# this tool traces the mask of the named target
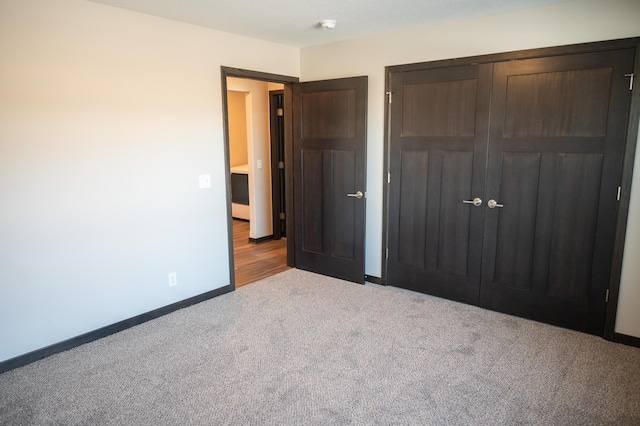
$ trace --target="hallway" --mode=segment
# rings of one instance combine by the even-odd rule
[[[254,244],[249,242],[249,222],[241,220],[233,219],[234,248],[235,286],[237,288],[256,281],[284,271],[290,269],[286,264],[287,252],[286,246],[287,242],[286,238]]]

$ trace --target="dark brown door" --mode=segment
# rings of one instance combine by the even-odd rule
[[[353,78],[295,84],[293,91],[294,121],[294,177],[295,233],[295,264],[297,268],[364,284],[365,203],[366,125],[367,77]]]
[[[632,72],[633,50],[612,51],[498,63],[494,69],[487,188],[486,197],[502,205],[486,211],[481,305],[497,310],[599,335],[603,334],[606,291],[609,279],[617,208],[617,188],[620,183],[629,95],[627,73]]]
[[[486,153],[492,64],[398,73],[392,76],[392,91],[390,139],[389,244],[387,279],[389,284],[477,305],[479,299],[482,235],[485,210],[484,205],[484,190],[486,174]]]
[[[561,326],[602,335],[617,210],[617,189],[620,182],[629,99],[629,79],[624,76],[633,70],[634,49],[613,50],[470,66],[428,69],[393,73],[389,155],[390,182],[389,186],[387,283]],[[483,200],[480,205],[466,204],[476,198]]]

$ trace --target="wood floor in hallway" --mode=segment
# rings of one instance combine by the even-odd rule
[[[263,242],[257,244],[249,242],[249,222],[233,219],[234,253],[235,277],[235,287],[238,288],[245,285],[289,269],[287,265],[287,250],[286,246],[287,242],[286,238]]]

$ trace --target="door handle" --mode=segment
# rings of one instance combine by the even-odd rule
[[[462,202],[466,204],[472,204],[477,207],[481,205],[483,200],[477,197],[472,200],[463,200]]]
[[[492,199],[487,202],[487,206],[492,209],[497,207],[500,208],[504,207],[503,204],[499,204],[493,199]]]
[[[347,197],[354,197],[358,199],[362,198],[364,194],[360,191],[355,192],[357,193],[349,193],[348,192]]]

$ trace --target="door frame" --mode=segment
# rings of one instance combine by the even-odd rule
[[[636,77],[640,77],[640,37],[545,48],[534,49],[435,61],[385,67],[385,92],[390,97],[385,109],[384,150],[384,166],[385,183],[383,193],[383,233],[382,278],[383,284],[388,284],[387,275],[387,259],[389,236],[390,136],[391,104],[392,100],[391,83],[394,74],[412,71],[474,64],[491,63],[534,58],[630,48],[635,48],[635,62],[633,71]],[[618,205],[611,270],[609,281],[609,292],[604,325],[604,339],[628,343],[629,337],[615,333],[615,326],[622,268],[622,264],[628,217],[631,187],[640,118],[640,89],[637,84],[631,94],[629,114],[627,120],[627,131],[625,143],[622,174],[620,184],[622,189]]]
[[[282,115],[284,120],[284,90],[274,90],[269,92],[269,114],[270,124],[271,146],[270,153],[271,153],[272,205],[273,238],[277,240],[282,238],[283,234],[281,229],[280,208],[283,196],[285,199],[285,211],[286,209],[286,193],[281,195],[281,176],[278,159],[280,154],[284,154],[284,140],[282,142],[282,150],[279,145],[281,140],[274,142],[278,137],[277,126],[274,121],[277,120],[279,107],[278,109],[274,102],[274,97],[283,95],[282,110]],[[286,210],[285,212],[285,238],[286,236]],[[282,135],[284,139],[284,121]],[[286,180],[286,172],[284,178]]]
[[[227,77],[232,77],[284,84],[284,111],[285,175],[285,186],[286,208],[285,216],[287,232],[287,266],[295,267],[294,249],[295,235],[294,225],[293,182],[293,133],[292,118],[293,106],[292,85],[299,82],[299,78],[290,76],[267,73],[230,67],[221,66],[220,71],[221,75],[223,131],[224,144],[225,178],[227,210],[227,228],[230,284],[235,288],[234,252],[233,245],[233,226],[231,208],[231,189],[229,132],[227,86]]]

